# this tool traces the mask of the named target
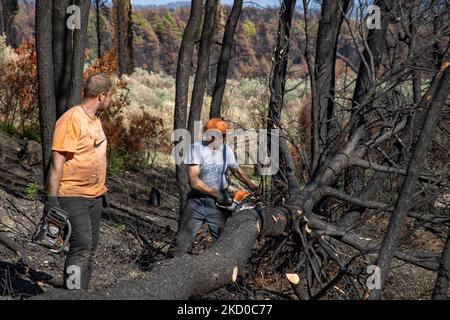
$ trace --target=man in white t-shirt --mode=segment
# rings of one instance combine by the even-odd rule
[[[187,253],[192,245],[193,239],[203,223],[207,223],[212,237],[216,241],[230,213],[217,207],[216,203],[223,206],[230,205],[232,200],[227,190],[228,184],[226,177],[227,170],[230,169],[234,176],[239,180],[248,186],[251,191],[258,191],[258,186],[252,183],[244,171],[240,168],[230,147],[223,142],[226,135],[227,125],[222,119],[214,118],[209,120],[205,126],[206,135],[210,137],[205,141],[200,141],[193,144],[185,160],[187,166],[189,182],[191,189],[188,195],[186,204],[180,221],[175,244],[172,254],[175,256]]]

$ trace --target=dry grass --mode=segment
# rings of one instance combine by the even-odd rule
[[[223,102],[223,117],[230,122],[237,128],[266,128],[267,109],[270,95],[266,79],[259,78],[255,79],[229,80],[225,92]],[[152,115],[160,117],[164,120],[165,129],[171,130],[173,123],[173,116],[175,96],[175,80],[171,75],[151,73],[137,67],[132,75],[124,77],[128,84],[129,91],[128,98],[131,103],[124,114],[138,112],[142,106]],[[303,106],[303,97],[309,93],[306,83],[301,80],[287,80],[287,88],[296,88],[285,95],[283,122],[288,127],[292,124],[292,120],[296,120]],[[207,120],[212,97],[205,95],[202,113],[202,121]],[[193,83],[193,77],[190,81],[189,102]],[[124,92],[118,89],[118,94]]]

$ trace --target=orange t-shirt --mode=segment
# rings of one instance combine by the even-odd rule
[[[67,153],[62,176],[58,192],[58,196],[65,197],[84,197],[93,198],[103,195],[107,190],[105,185],[106,179],[106,171],[107,167],[106,156],[107,143],[100,119],[92,120],[85,112],[80,105],[71,108],[60,117],[56,123],[53,141],[52,150]]]

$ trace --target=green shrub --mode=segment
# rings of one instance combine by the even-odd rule
[[[9,124],[2,122],[0,124],[0,130],[4,131],[9,134],[11,135],[15,135],[18,134],[19,130],[16,126],[12,124]]]
[[[40,133],[39,133],[38,129],[30,126],[26,126],[23,133],[23,138],[26,140],[32,140],[40,143],[41,141]]]
[[[28,184],[25,188],[24,192],[25,196],[28,200],[37,200],[39,192],[39,188],[37,184],[35,183],[28,183]]]
[[[121,155],[111,155],[109,161],[109,173],[112,175],[117,175],[120,170],[124,168],[125,164],[125,157]]]

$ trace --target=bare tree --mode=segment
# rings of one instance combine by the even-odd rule
[[[67,26],[67,20],[68,18],[67,9],[73,3],[68,0],[63,0],[54,3],[52,14],[52,35],[53,33],[52,44],[53,68],[56,99],[56,115],[58,119],[68,108],[81,102],[82,86],[83,82],[84,52],[86,46],[87,36],[87,27],[90,5],[90,1],[86,0],[81,0],[77,3],[81,10],[81,29],[76,29],[70,30]]]
[[[323,2],[321,10],[321,18],[319,24],[317,38],[314,70],[315,92],[315,96],[313,96],[312,119],[312,156],[312,170],[313,172],[325,154],[325,149],[336,133],[336,128],[332,131],[333,122],[336,127],[336,122],[334,110],[335,70],[335,66],[338,36],[340,32],[341,26],[348,9],[350,0],[332,1],[327,0]]]
[[[36,43],[37,59],[38,75],[39,97],[40,130],[43,149],[43,159],[44,181],[46,179],[51,156],[51,145],[56,117],[56,99],[54,83],[53,63],[52,54],[52,25],[51,20],[44,18],[52,15],[53,5],[48,1],[36,0]]]
[[[198,60],[197,67],[192,94],[191,103],[188,121],[188,128],[192,136],[194,132],[194,122],[200,120],[205,92],[207,83],[207,79],[209,67],[209,52],[214,31],[214,27],[218,5],[218,0],[206,0],[205,9],[205,15],[198,53]]]
[[[210,111],[210,118],[220,117],[221,114],[223,97],[225,89],[228,71],[228,67],[231,56],[234,36],[239,19],[242,10],[243,0],[235,0],[229,16],[226,22],[221,51],[217,68],[216,82],[215,82]]]
[[[3,1],[0,1],[0,35],[3,35],[5,32],[4,14],[4,5]]]
[[[118,64],[118,71],[120,76],[124,74],[131,74],[134,68],[133,57],[133,44],[132,21],[132,8],[130,0],[113,0],[114,28],[114,41]]]
[[[188,98],[189,84],[189,78],[191,74],[194,48],[201,21],[203,4],[201,0],[193,0],[191,6],[190,16],[184,31],[179,53],[178,58],[176,78],[176,90],[174,116],[174,130],[179,129],[186,129],[187,123]],[[184,206],[184,201],[188,186],[187,176],[184,165],[176,165],[176,179],[180,197],[180,211]]]
[[[89,0],[81,0],[76,3],[80,9],[81,28],[67,29],[67,8],[73,2],[64,0],[55,2],[39,0],[36,4],[36,44],[37,58],[40,123],[43,154],[44,181],[46,181],[51,152],[51,144],[55,122],[68,108],[81,102],[82,95],[84,51],[86,43],[87,26],[90,4]]]
[[[289,47],[292,21],[295,10],[296,1],[288,0],[281,2],[279,23],[278,28],[276,49],[275,47],[273,62],[270,79],[269,88],[271,93],[268,111],[268,121],[267,126],[269,133],[271,129],[281,129],[281,114],[283,105],[285,89],[286,76],[289,54]],[[280,146],[281,151],[280,172],[272,179],[275,190],[281,188],[278,182],[284,176],[286,176],[289,190],[296,189],[297,184],[293,165],[286,141],[283,137]],[[269,140],[270,144],[273,142]]]
[[[100,20],[101,16],[101,11],[102,1],[100,0],[95,0],[96,24],[97,45],[97,55],[98,59],[100,59],[102,55],[102,45],[101,28],[101,24]]]
[[[376,28],[369,30],[368,34],[366,39],[363,39],[364,50],[361,56],[361,60],[352,101],[353,102],[352,109],[353,110],[360,108],[362,101],[367,99],[372,100],[370,96],[374,92],[370,90],[376,80],[376,75],[379,69],[386,44],[386,36],[394,1],[389,0],[379,0],[374,3],[380,8],[381,14],[380,29]],[[361,188],[361,170],[355,168],[351,168],[346,172],[345,185],[347,192],[355,192]],[[360,121],[367,121],[363,112]],[[364,108],[371,108],[370,103]]]
[[[0,0],[0,35],[6,35],[6,43],[14,48],[18,46],[17,39],[15,32],[15,21],[14,23],[15,17],[19,9],[18,0]]]

